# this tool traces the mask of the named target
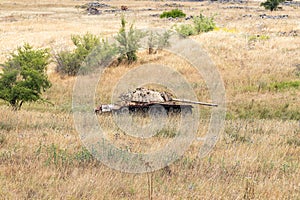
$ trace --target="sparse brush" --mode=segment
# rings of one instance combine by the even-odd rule
[[[153,31],[151,31],[148,36],[148,52],[149,54],[153,54],[157,52],[158,50],[162,50],[164,48],[169,46],[170,44],[169,40],[171,36],[171,31],[166,31],[160,34],[161,33],[153,33]]]
[[[75,158],[79,163],[80,164],[88,163],[92,161],[93,159],[93,157],[91,153],[84,147],[82,147],[74,156]]]

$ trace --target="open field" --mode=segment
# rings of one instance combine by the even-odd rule
[[[199,43],[212,59],[223,79],[226,90],[227,115],[224,130],[212,152],[202,159],[196,158],[201,142],[194,142],[183,157],[168,167],[149,174],[134,174],[122,173],[109,168],[93,158],[83,146],[74,125],[71,105],[75,77],[62,77],[55,73],[55,62],[51,63],[48,68],[48,75],[53,85],[43,96],[54,104],[40,103],[25,104],[21,111],[13,112],[4,102],[0,100],[0,199],[148,199],[149,184],[148,179],[151,175],[153,183],[153,199],[300,199],[300,24],[300,7],[283,5],[281,10],[274,12],[265,11],[256,1],[237,3],[162,1],[101,1],[111,7],[101,8],[102,15],[89,15],[77,7],[90,1],[74,0],[59,1],[41,0],[37,1],[3,0],[0,4],[0,63],[4,63],[12,51],[26,42],[37,47],[49,47],[53,53],[72,48],[71,35],[90,33],[100,35],[104,38],[117,33],[120,27],[120,18],[123,13],[128,21],[134,23],[137,28],[172,28],[177,24],[190,22],[184,19],[180,20],[161,19],[156,15],[174,8],[169,5],[176,5],[188,15],[197,15],[201,12],[206,16],[214,15],[217,28],[213,31],[190,37]],[[124,64],[106,69],[96,97],[97,103],[101,102],[108,103],[114,86],[122,76],[139,65],[151,63],[168,65],[184,75],[191,85],[200,101],[210,101],[209,94],[201,76],[184,60],[165,52],[152,55],[140,52],[138,61],[130,66]],[[143,152],[148,149],[158,148],[170,139],[157,137],[147,142],[140,142],[127,136],[111,125],[111,119],[100,116],[99,121],[107,124],[112,130],[108,137],[120,148]],[[207,118],[210,109],[203,108],[202,113],[204,118],[197,133],[197,137],[202,137],[208,125]],[[288,14],[288,18],[276,19],[260,18],[261,14],[276,16]],[[120,7],[125,4],[129,7],[128,11],[120,11]]]

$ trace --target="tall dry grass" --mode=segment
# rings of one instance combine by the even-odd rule
[[[259,7],[257,2],[250,2],[246,5],[209,3],[175,2],[184,5],[183,9],[188,15],[199,14],[201,9],[204,15],[216,14],[218,30],[192,37],[208,52],[222,76],[226,89],[228,114],[224,130],[217,144],[210,154],[201,160],[196,157],[202,141],[194,142],[184,156],[169,167],[152,173],[153,189],[153,199],[300,199],[300,173],[299,169],[300,143],[300,130],[297,111],[299,111],[299,88],[288,88],[281,90],[273,90],[270,85],[275,82],[298,81],[297,68],[300,62],[298,8],[284,6],[282,11],[270,13]],[[53,84],[52,88],[45,93],[45,98],[55,104],[26,104],[23,110],[14,112],[2,102],[0,109],[0,199],[148,199],[148,178],[146,174],[127,174],[113,170],[90,157],[89,153],[82,146],[79,136],[74,127],[71,110],[72,92],[75,78],[60,77],[52,71],[49,76]],[[88,32],[105,36],[118,32],[121,13],[96,16],[86,16],[74,7],[87,1],[76,1],[52,2],[45,0],[32,2],[16,1],[1,1],[0,28],[0,64],[5,61],[8,53],[24,42],[28,42],[38,47],[48,46],[57,49],[71,46],[70,35]],[[123,65],[105,70],[103,82],[104,87],[99,87],[95,101],[109,103],[112,87],[124,73],[144,63],[168,64],[184,74],[191,83],[200,100],[209,100],[209,96],[200,76],[184,61],[165,52],[150,56],[142,52],[138,63],[130,66]],[[125,13],[128,19],[135,22],[137,27],[171,27],[176,21],[163,20],[149,16],[171,8],[163,6],[167,2],[141,1],[127,1],[128,7],[132,10]],[[144,151],[149,144],[133,140],[120,131],[118,139],[109,118],[100,115],[99,122],[107,122],[109,138],[122,149],[132,145],[132,151]],[[263,13],[275,15],[288,14],[290,18],[281,20],[271,20],[261,19],[257,16]],[[204,120],[197,136],[202,137],[208,123]],[[125,2],[108,0],[107,4],[118,7]],[[161,144],[169,138],[154,137],[153,141]],[[282,35],[283,31],[287,33],[293,30],[298,31],[298,36]],[[268,36],[268,39],[251,40],[255,35]],[[245,6],[245,9],[228,8],[231,6]],[[253,17],[242,17],[249,13]],[[145,11],[150,6],[153,10]]]

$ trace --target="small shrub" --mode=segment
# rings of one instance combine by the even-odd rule
[[[185,37],[202,33],[203,32],[208,32],[214,30],[216,27],[213,16],[211,17],[205,17],[205,16],[201,14],[198,16],[194,17],[193,24],[183,24],[176,28],[176,31],[184,37]]]
[[[77,35],[73,35],[71,38],[73,43],[76,47],[74,51],[62,51],[58,53],[55,57],[56,58],[57,66],[56,71],[59,73],[64,75],[75,76],[78,72],[84,61],[89,54],[90,53],[100,44],[100,38],[92,34],[88,33],[87,33],[83,36]]]
[[[82,147],[80,151],[75,154],[75,156],[74,156],[76,160],[80,163],[87,163],[92,161],[93,159],[93,157],[91,153],[84,147]]]
[[[216,26],[215,21],[214,23],[214,19],[213,15],[212,17],[205,17],[204,15],[200,14],[200,15],[195,17],[193,22],[194,24],[194,28],[195,30],[198,34],[202,32],[208,32],[214,30],[214,29]]]
[[[171,36],[171,32],[169,31],[165,31],[164,33],[160,34],[158,32],[157,37],[157,48],[158,50],[162,50],[164,48],[169,46],[170,44],[169,40]]]
[[[85,69],[83,70],[87,71],[91,71],[96,65],[96,67],[100,65],[101,64],[105,63],[105,65],[110,63],[106,63],[111,61],[118,53],[118,49],[115,43],[111,44],[106,40],[102,39],[102,40],[98,46],[88,55],[83,66],[83,69],[84,67],[86,68],[85,65],[89,67],[89,69]]]
[[[185,12],[184,14],[182,10],[176,9],[172,9],[174,10],[168,11],[163,12],[160,16],[160,18],[182,18],[186,16]]]
[[[146,36],[146,33],[145,33],[134,28],[133,24],[132,23],[128,32],[126,32],[126,23],[127,23],[124,17],[125,16],[122,16],[121,21],[121,27],[118,34],[115,38],[117,40],[120,57],[118,58],[119,62],[120,62],[125,59],[126,59],[129,64],[137,60],[137,54],[136,56],[137,51],[140,46],[140,42],[142,38]]]
[[[193,26],[189,24],[184,24],[180,25],[177,29],[176,27],[176,31],[184,37],[185,37],[189,36],[194,35],[196,34],[195,30]]]
[[[148,49],[149,54],[152,54],[157,52],[157,50],[162,50],[164,48],[169,46],[170,45],[169,40],[171,36],[171,32],[169,31],[165,31],[165,32],[161,34],[157,33],[155,34],[151,31],[148,37]]]
[[[80,66],[81,66],[82,60],[74,53],[67,51],[62,51],[55,56],[57,64],[56,71],[57,72],[64,75],[75,76],[79,70]]]
[[[268,0],[266,1],[261,3],[260,6],[263,6],[266,10],[275,11],[278,9],[278,5],[286,0]]]

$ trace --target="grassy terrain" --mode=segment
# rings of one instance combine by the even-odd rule
[[[43,96],[55,105],[39,103],[33,104],[25,104],[21,111],[14,112],[1,101],[0,105],[0,199],[148,199],[148,179],[151,175],[153,183],[153,199],[300,199],[300,193],[300,108],[299,96],[300,92],[300,42],[299,7],[283,6],[282,10],[270,13],[259,6],[259,2],[249,2],[245,4],[226,4],[202,2],[176,2],[187,15],[197,15],[201,12],[208,17],[215,14],[215,20],[218,28],[210,32],[191,37],[205,49],[214,62],[222,77],[226,88],[227,114],[224,130],[216,146],[209,155],[201,159],[196,157],[202,142],[194,142],[184,156],[169,167],[149,174],[126,174],[111,169],[94,159],[82,145],[79,136],[74,127],[71,108],[74,77],[61,77],[54,72],[54,62],[49,67],[49,77],[53,85]],[[85,1],[15,1],[0,1],[0,63],[4,62],[11,51],[26,42],[38,47],[50,47],[54,52],[71,47],[70,34],[83,34],[88,32],[106,37],[119,31],[121,12],[102,14],[98,16],[88,15],[74,6],[89,2]],[[166,52],[150,55],[140,51],[138,63],[109,68],[105,72],[96,96],[96,102],[108,103],[114,86],[121,77],[129,71],[142,64],[152,63],[168,65],[183,74],[191,84],[200,101],[209,101],[209,96],[203,80],[187,62]],[[152,16],[174,8],[164,5],[175,2],[142,1],[127,1],[128,11],[123,12],[128,20],[135,23],[138,28],[157,27],[170,28],[177,23],[188,23],[184,19],[170,20]],[[111,131],[108,137],[119,147],[137,152],[159,147],[170,139],[159,134],[148,142],[140,142],[127,136],[115,128],[110,119],[100,115],[99,121],[108,124]],[[288,19],[262,19],[258,16],[264,13],[271,15],[289,15]],[[204,118],[196,135],[202,137],[209,124]],[[124,2],[112,0],[104,1],[115,9],[120,7]],[[203,108],[204,117],[209,115],[209,109]],[[294,30],[299,35],[290,35]]]

